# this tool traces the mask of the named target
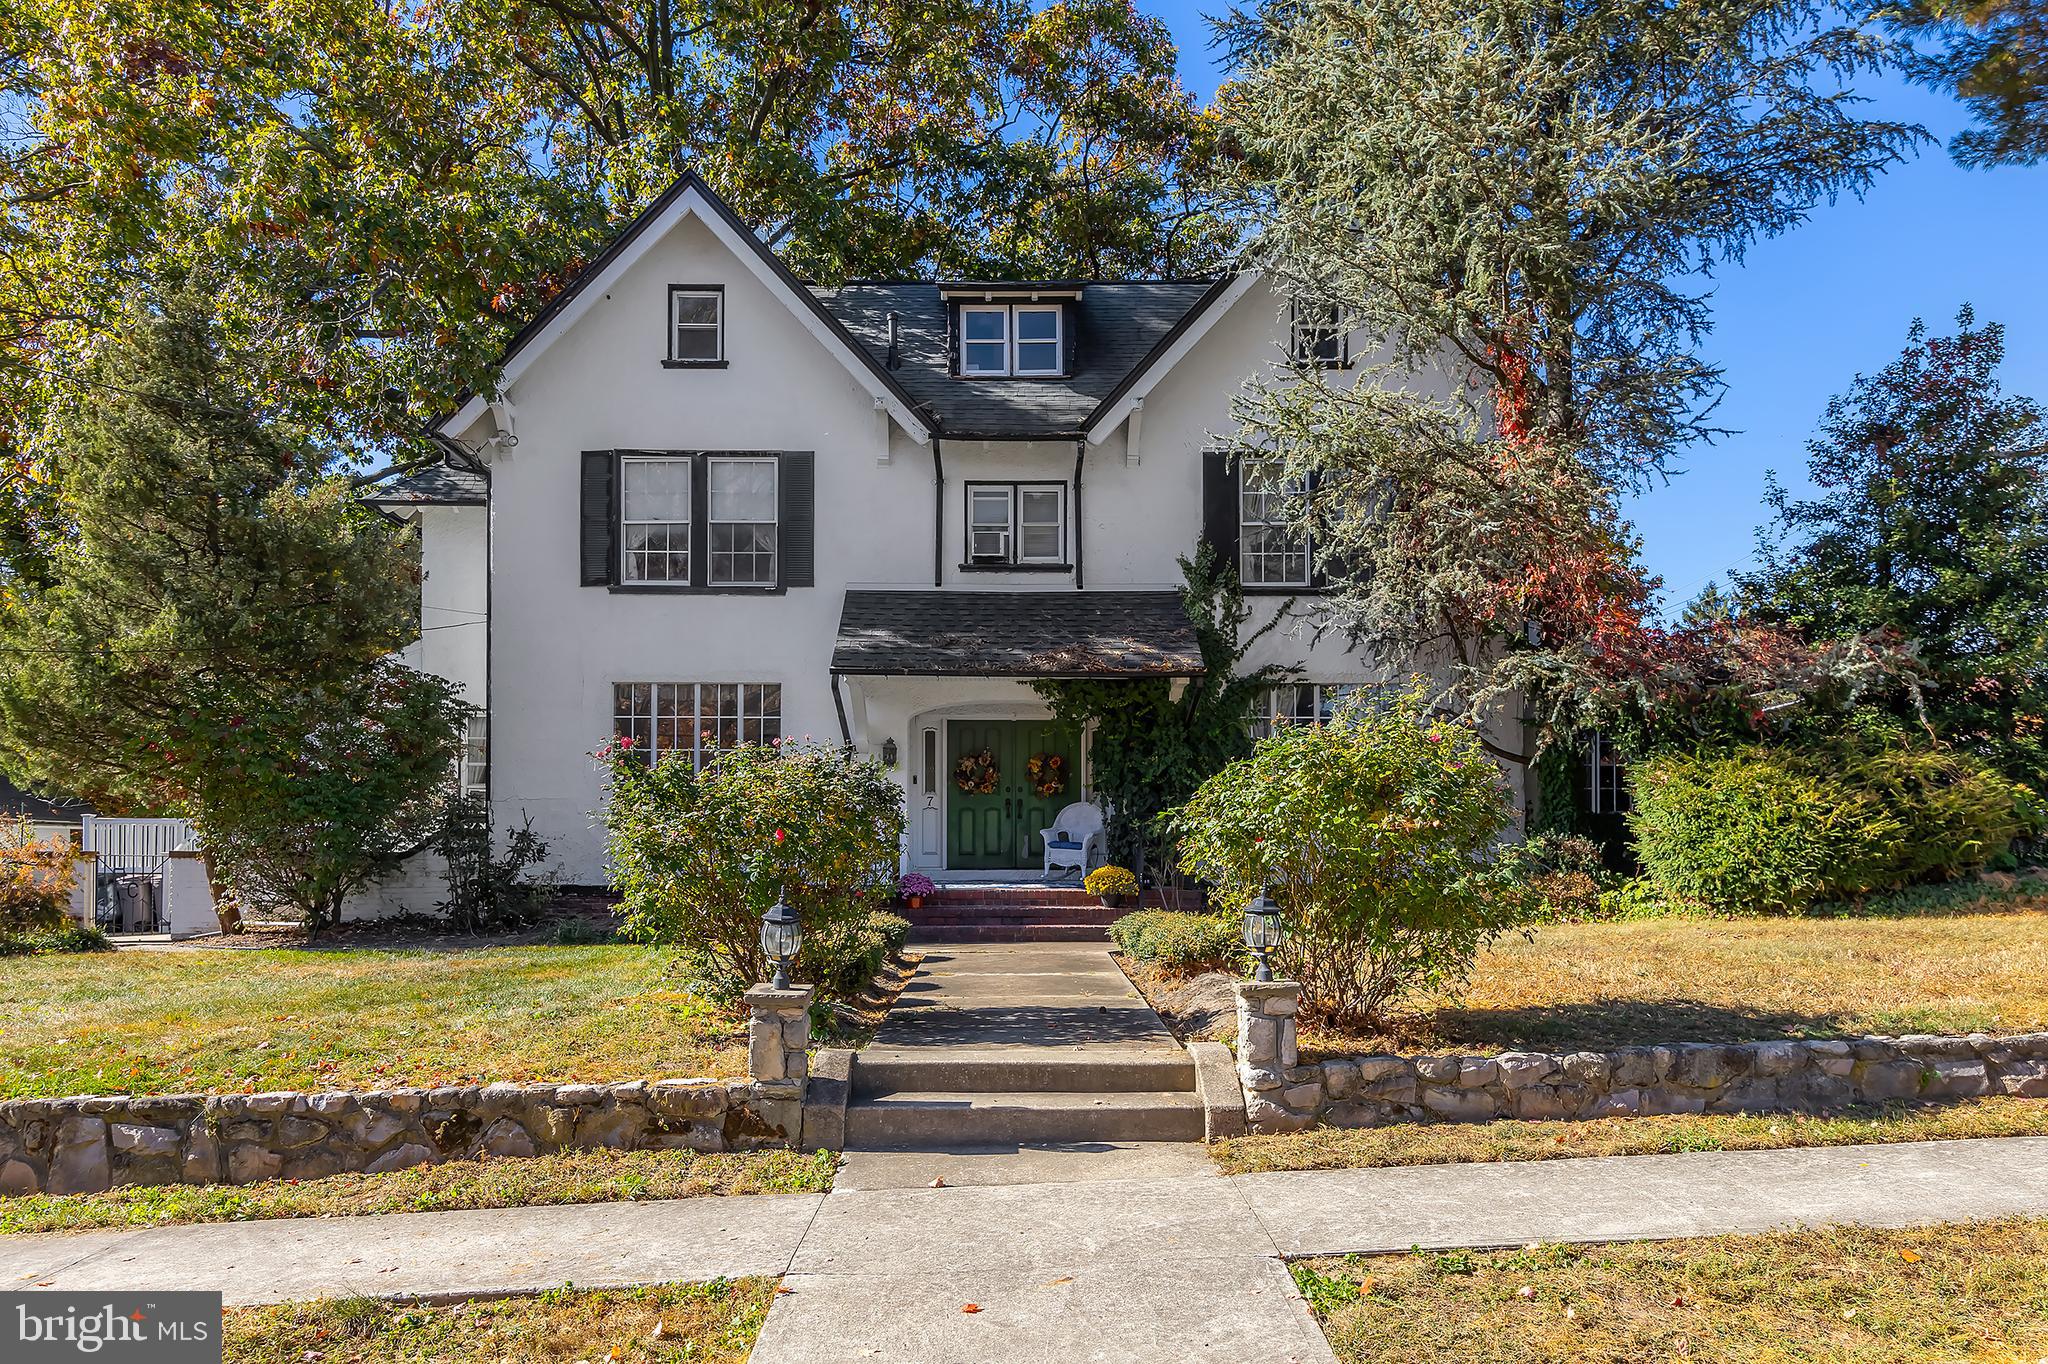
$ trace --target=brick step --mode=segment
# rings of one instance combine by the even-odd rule
[[[1088,893],[1077,886],[985,886],[966,884],[942,887],[924,899],[924,908],[949,907],[959,904],[1100,905],[1099,897]],[[1195,910],[1201,907],[1200,893],[1190,892],[1179,897],[1165,896],[1155,890],[1147,890],[1142,898],[1145,908],[1175,907]],[[1126,911],[1137,908],[1136,900],[1126,902]]]
[[[961,906],[936,909],[928,905],[921,909],[902,913],[914,925],[968,923],[1042,922],[1106,925],[1115,921],[1125,911],[1104,909],[1098,906]]]
[[[846,1108],[845,1142],[849,1149],[937,1149],[1022,1142],[1141,1141],[1200,1141],[1203,1136],[1203,1109],[1194,1092],[1032,1093],[936,1092],[901,1093],[855,1101]]]
[[[1028,942],[1079,942],[1106,943],[1110,941],[1106,928],[1098,925],[1045,923],[973,924],[913,926],[907,941],[920,945],[940,943],[950,944]]]

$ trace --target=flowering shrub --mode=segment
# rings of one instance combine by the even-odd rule
[[[607,744],[597,755],[607,767],[609,799],[604,815],[611,879],[622,895],[622,931],[628,938],[681,948],[694,983],[709,997],[729,1001],[769,974],[759,943],[760,919],[781,892],[799,915],[807,938],[829,938],[835,925],[862,917],[890,887],[903,826],[900,790],[877,762],[858,760],[821,745],[786,742],[777,747],[744,747],[721,752],[695,771],[687,753],[672,754],[650,767],[626,744]]]
[[[1086,893],[1098,896],[1124,896],[1138,893],[1140,886],[1134,874],[1126,868],[1110,864],[1096,868],[1085,876],[1083,884]]]
[[[37,842],[28,820],[0,820],[0,938],[21,938],[53,931],[65,924],[75,883],[75,860],[70,847]]]
[[[928,876],[913,872],[902,876],[897,883],[898,893],[904,897],[932,895],[936,890],[936,885]]]
[[[1506,783],[1467,728],[1432,719],[1420,688],[1342,708],[1327,725],[1286,727],[1205,783],[1176,815],[1183,870],[1214,883],[1225,905],[1241,905],[1265,890],[1281,903],[1287,936],[1274,965],[1302,984],[1304,1007],[1323,1020],[1384,1026],[1390,1007],[1412,991],[1461,985],[1480,946],[1515,924],[1519,906],[1493,862],[1495,841],[1511,819]]]

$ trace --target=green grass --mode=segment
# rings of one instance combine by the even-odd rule
[[[1226,1173],[1539,1160],[1574,1157],[1795,1148],[1972,1138],[2048,1135],[2048,1103],[2020,1098],[1992,1097],[1928,1106],[1883,1105],[1831,1115],[1708,1115],[1613,1118],[1583,1121],[1502,1120],[1484,1123],[1405,1123],[1366,1129],[1317,1129],[1297,1134],[1238,1138],[1213,1145],[1210,1153]]]
[[[28,957],[0,966],[0,1099],[91,1093],[350,1089],[524,1080],[585,1081],[744,1074],[745,1018],[714,1010],[664,974],[672,954],[646,946],[510,947],[462,951],[201,951]]]
[[[1649,1361],[1715,1361],[1719,1364],[1934,1364],[1968,1361],[2028,1364],[2048,1356],[2048,1221],[2010,1220],[1894,1231],[1854,1227],[1616,1246],[1537,1246],[1506,1252],[1453,1252],[1316,1260],[1294,1266],[1296,1281],[1323,1324],[1341,1364],[1408,1364],[1423,1359],[1465,1364],[1645,1364]]]
[[[570,1361],[687,1361],[691,1364],[744,1364],[775,1294],[772,1280],[754,1278],[695,1285],[666,1285],[615,1291],[582,1291],[569,1286],[531,1297],[432,1306],[356,1298],[230,1310],[224,1315],[225,1364],[566,1364]]]
[[[320,1217],[683,1198],[693,1196],[823,1192],[829,1190],[837,1160],[831,1153],[802,1154],[782,1150],[717,1154],[665,1151],[624,1152],[601,1149],[565,1152],[526,1159],[452,1162],[381,1174],[349,1174],[311,1181],[273,1181],[237,1186],[146,1186],[67,1196],[30,1195],[0,1200],[0,1234],[304,1217]]]

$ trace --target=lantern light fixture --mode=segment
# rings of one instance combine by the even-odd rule
[[[785,893],[779,889],[776,903],[763,915],[760,940],[764,955],[774,963],[773,986],[777,990],[788,989],[790,985],[788,970],[801,948],[802,934],[797,915],[787,902]]]
[[[1270,966],[1270,953],[1282,944],[1283,930],[1280,906],[1263,892],[1245,908],[1244,915],[1244,941],[1253,954],[1255,962],[1254,980],[1268,983],[1273,979]]]

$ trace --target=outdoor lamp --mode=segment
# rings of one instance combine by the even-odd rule
[[[897,762],[898,754],[898,747],[894,737],[888,737],[883,740],[881,747],[881,758],[884,768],[894,768]]]
[[[1281,908],[1263,892],[1244,910],[1244,941],[1255,957],[1256,966],[1254,980],[1261,982],[1272,981],[1269,955],[1282,941]]]
[[[777,902],[763,915],[760,940],[765,955],[774,962],[773,988],[789,989],[788,968],[799,952],[802,936],[797,915],[787,902],[785,894],[779,890]]]

